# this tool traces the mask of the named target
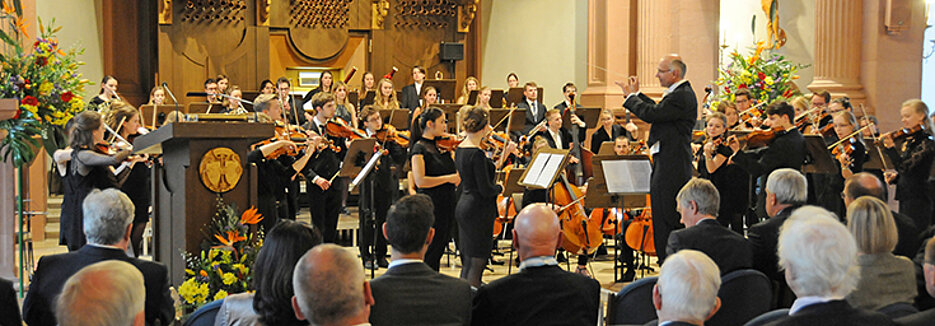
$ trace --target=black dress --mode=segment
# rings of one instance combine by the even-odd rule
[[[502,188],[495,183],[495,166],[480,148],[458,148],[455,155],[458,173],[462,179],[461,188],[461,195],[456,206],[455,215],[459,226],[460,248],[464,256],[476,258],[488,258],[490,254],[494,219],[498,214],[496,203],[497,195],[502,192]]]
[[[750,177],[748,173],[738,166],[725,162],[713,172],[709,173],[706,164],[706,159],[703,147],[696,152],[698,177],[710,180],[718,191],[721,199],[717,219],[723,226],[728,227],[739,234],[743,234],[743,214],[749,205],[749,183]],[[716,147],[714,155],[722,155],[728,159],[734,152],[723,143]]]
[[[592,134],[591,145],[590,149],[592,153],[599,154],[600,147],[602,143],[608,141],[612,142],[616,140],[616,138],[622,135],[626,136],[629,140],[633,140],[632,135],[623,127],[615,123],[612,127],[612,135],[608,135],[603,126],[598,127],[596,131]]]
[[[87,149],[82,149],[72,152],[72,159],[68,166],[68,171],[63,182],[64,186],[64,198],[61,209],[60,222],[60,243],[66,245],[69,251],[76,251],[86,244],[86,238],[83,232],[83,199],[94,189],[103,189],[115,187],[119,187],[118,178],[107,167],[118,163],[126,157],[118,158],[96,153]],[[90,167],[90,172],[86,175],[81,175],[78,170],[79,164]]]
[[[895,166],[898,173],[895,199],[899,201],[899,212],[912,218],[920,230],[926,229],[931,223],[931,216],[933,210],[929,179],[935,154],[935,143],[926,132],[918,132],[909,136],[901,145],[897,144],[900,150],[895,147],[884,150]]]
[[[434,187],[428,188],[417,187],[418,192],[429,196],[433,202],[435,219],[434,223],[435,235],[425,254],[425,262],[435,270],[439,271],[440,260],[450,239],[450,224],[454,217],[456,201],[455,184],[445,183]],[[425,176],[431,177],[448,175],[456,173],[456,166],[450,154],[439,152],[435,140],[422,138],[412,147],[411,156],[422,155],[424,162]]]

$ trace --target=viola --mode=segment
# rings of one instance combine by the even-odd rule
[[[922,124],[907,128],[902,128],[898,130],[884,134],[881,138],[884,137],[890,137],[895,140],[907,137],[915,134],[923,130],[923,125]]]

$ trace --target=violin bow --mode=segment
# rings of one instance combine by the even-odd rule
[[[872,123],[866,111],[863,103],[859,103],[859,106],[862,112],[862,118],[865,122],[865,127],[863,128],[869,127]],[[880,156],[881,162],[883,166],[883,170],[890,169],[886,165],[886,160],[881,148],[880,148],[879,144],[873,144]]]

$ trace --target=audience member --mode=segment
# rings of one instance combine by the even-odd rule
[[[240,293],[226,297],[216,317],[215,325],[221,326],[238,325],[308,325],[305,321],[297,320],[290,304],[293,294],[292,280],[294,268],[301,255],[322,242],[322,237],[313,226],[291,220],[280,220],[267,234],[253,266],[253,283],[256,293]]]
[[[712,182],[706,179],[692,178],[682,187],[677,196],[677,208],[681,215],[681,221],[687,228],[672,232],[668,239],[666,251],[670,255],[685,249],[693,249],[703,252],[715,262],[721,272],[725,274],[735,270],[752,267],[752,249],[745,238],[720,224],[716,219],[719,210],[720,196]]]
[[[657,312],[659,325],[703,325],[704,321],[712,317],[719,310],[721,303],[717,296],[721,283],[720,272],[716,263],[702,252],[686,248],[668,256],[661,270],[653,292],[653,303]]]
[[[849,206],[851,202],[862,196],[871,196],[886,202],[886,194],[884,186],[881,180],[873,174],[866,172],[862,172],[853,175],[845,181],[843,194],[845,206]],[[919,250],[921,246],[920,230],[911,218],[903,214],[890,210],[895,223],[898,235],[898,241],[893,253],[896,255],[907,257],[913,257]]]
[[[935,297],[935,238],[927,240],[924,251],[923,274],[926,292],[930,296]],[[935,307],[915,314],[895,319],[896,324],[907,326],[923,326],[935,325]]]
[[[5,326],[17,326],[22,325],[22,319],[20,314],[19,305],[13,285],[13,283],[0,277],[0,325]]]
[[[847,213],[847,226],[856,241],[858,249],[858,264],[860,268],[860,277],[856,289],[847,296],[847,301],[856,308],[878,310],[891,304],[900,303],[912,304],[916,294],[914,265],[907,257],[893,255],[892,252],[897,242],[897,233],[894,221],[886,204],[879,199],[865,195],[848,204]]]
[[[160,323],[167,326],[173,322],[175,313],[172,300],[169,294],[168,272],[165,266],[159,263],[137,259],[127,256],[134,206],[128,197],[119,190],[111,188],[104,190],[93,190],[85,199],[83,205],[83,227],[88,243],[77,251],[63,254],[44,256],[39,261],[23,305],[24,321],[31,326],[40,325],[52,326],[56,324],[53,306],[54,300],[61,292],[67,279],[84,267],[104,260],[122,260],[134,266],[142,273],[146,290],[145,309],[146,324]]]
[[[141,326],[145,324],[144,317],[144,304],[145,298],[144,279],[140,271],[127,262],[116,260],[107,260],[92,264],[81,269],[67,280],[64,285],[60,296],[56,300],[56,317],[60,326],[124,326],[128,325]]]
[[[513,232],[513,245],[522,261],[519,272],[496,280],[479,289],[474,299],[472,321],[472,325],[593,325],[597,323],[600,300],[600,286],[598,282],[585,276],[565,271],[560,268],[555,258],[555,252],[562,242],[561,230],[556,214],[545,204],[539,203],[527,206],[516,217]]]
[[[425,253],[434,236],[433,226],[434,221],[432,200],[427,196],[422,194],[404,196],[391,207],[382,229],[392,248],[391,254],[392,260],[385,274],[371,281],[371,286],[375,304],[371,307],[370,322],[374,325],[412,325],[421,324],[444,325],[465,325],[470,324],[472,291],[469,284],[463,280],[440,274],[423,262]]]
[[[362,265],[355,255],[346,249],[334,244],[322,244],[311,249],[301,257],[294,270],[293,279],[294,295],[291,302],[297,319],[309,321],[312,326],[334,326],[367,324],[370,308],[374,303],[369,284],[364,278]]]
[[[854,290],[857,285],[859,276],[859,268],[857,264],[857,247],[847,228],[831,213],[822,208],[814,206],[806,206],[795,211],[782,226],[778,242],[778,253],[780,265],[785,272],[785,276],[791,289],[798,297],[793,304],[788,315],[767,325],[892,325],[891,319],[882,314],[852,307],[844,298]]]

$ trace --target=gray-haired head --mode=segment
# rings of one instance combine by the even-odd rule
[[[766,191],[776,195],[776,199],[779,204],[804,204],[807,199],[807,181],[804,175],[795,169],[787,168],[782,168],[773,171],[768,177],[766,184]]]
[[[111,188],[102,191],[95,189],[84,198],[83,209],[83,230],[90,244],[112,245],[121,241],[126,235],[134,213],[134,205],[127,195],[117,189]]]
[[[656,286],[658,295],[657,314],[660,320],[702,322],[712,315],[719,302],[717,295],[721,283],[720,270],[710,257],[699,251],[686,249],[669,256],[662,267]]]
[[[717,216],[719,208],[720,197],[717,189],[710,180],[695,177],[689,180],[681,189],[676,197],[678,204],[684,207],[691,207],[691,202],[696,202],[698,213],[706,215]]]
[[[814,206],[805,206],[794,211],[781,227],[778,243],[779,264],[785,271],[785,277],[790,287],[797,296],[844,297],[856,288],[859,277],[859,268],[857,264],[857,247],[854,238],[845,226],[837,220],[834,214],[822,208]]]

